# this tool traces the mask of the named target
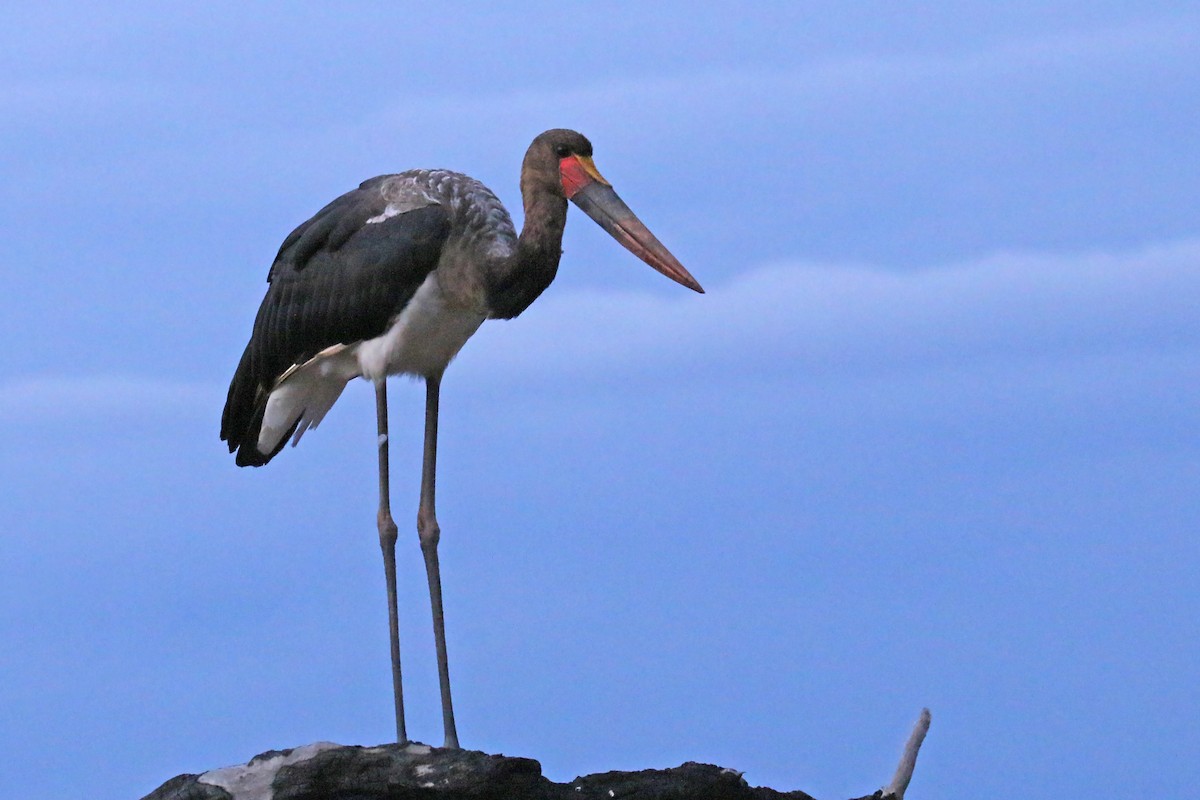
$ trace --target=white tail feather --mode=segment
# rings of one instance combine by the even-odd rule
[[[283,374],[268,398],[262,425],[257,442],[257,449],[264,454],[272,453],[295,425],[292,443],[294,447],[308,429],[317,427],[339,397],[348,382],[359,374],[353,346],[339,344],[322,351],[303,364],[294,366]]]

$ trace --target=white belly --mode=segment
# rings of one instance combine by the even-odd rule
[[[451,307],[446,303],[435,273],[430,273],[389,329],[381,336],[361,342],[354,350],[362,375],[371,380],[378,380],[388,375],[407,374],[422,376],[441,373],[487,317],[482,314]]]
[[[335,345],[325,349],[301,365],[297,365],[285,372],[269,396],[257,444],[258,450],[264,454],[272,452],[283,437],[294,428],[292,445],[296,444],[307,430],[318,425],[336,401],[349,380],[361,376],[373,381],[404,373],[420,376],[440,374],[485,319],[484,315],[453,308],[446,303],[435,274],[431,273],[387,331],[378,337],[351,345]]]

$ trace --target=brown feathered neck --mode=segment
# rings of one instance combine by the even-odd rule
[[[524,220],[517,247],[511,257],[496,271],[488,293],[488,304],[493,317],[512,318],[523,312],[554,280],[562,254],[562,240],[567,214],[567,201],[563,192],[559,164],[563,152],[591,156],[591,143],[579,133],[565,129],[554,129],[539,135],[531,144],[523,160],[520,181],[524,213]]]

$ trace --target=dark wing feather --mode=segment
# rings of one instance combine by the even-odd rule
[[[370,339],[383,333],[438,262],[450,228],[449,215],[443,207],[433,204],[417,207],[378,222],[366,222],[381,215],[388,204],[377,188],[382,178],[370,181],[332,202],[287,236],[271,269],[268,290],[258,312],[251,337],[232,380],[222,418],[221,437],[238,456],[238,465],[261,465],[275,454],[258,454],[256,444],[267,398],[279,376],[292,365],[302,363],[327,347]]]

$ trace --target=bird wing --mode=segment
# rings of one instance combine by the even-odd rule
[[[221,439],[227,442],[231,452],[238,451],[238,465],[266,463],[275,453],[260,454],[255,447],[268,396],[282,373],[331,346],[357,342],[380,335],[436,267],[450,231],[449,211],[401,176],[383,176],[363,183],[359,188],[339,197],[293,231],[284,241],[268,275],[269,286],[254,323],[253,331],[230,386],[222,419]]]

